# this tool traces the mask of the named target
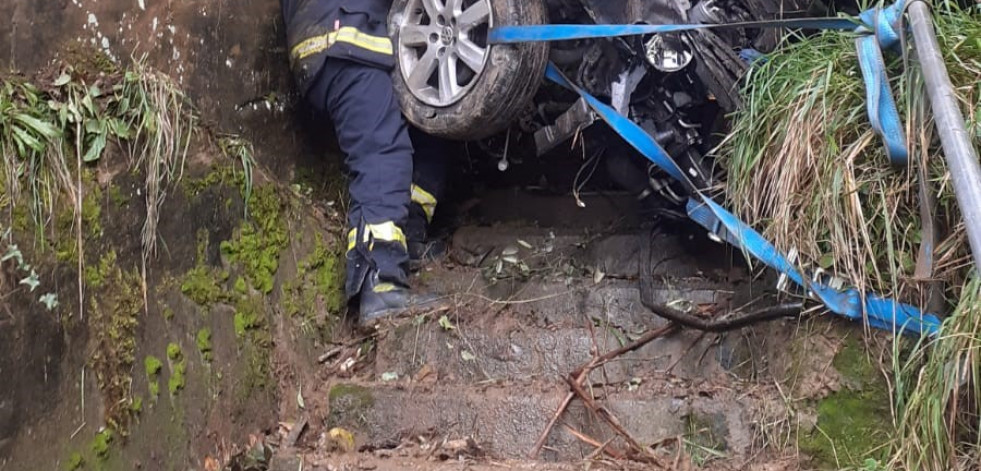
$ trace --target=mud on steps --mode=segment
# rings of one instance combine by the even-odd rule
[[[603,234],[589,228],[555,225],[547,228],[528,221],[459,227],[453,239],[451,261],[425,270],[418,279],[438,291],[452,294],[456,307],[445,315],[423,316],[391,323],[367,346],[372,353],[364,363],[347,363],[351,350],[328,358],[326,383],[315,392],[327,401],[319,436],[313,427],[298,452],[307,465],[328,469],[340,465],[336,454],[323,453],[328,428],[338,427],[353,432],[363,465],[398,470],[399,466],[414,467],[421,455],[432,467],[441,442],[470,439],[477,445],[477,454],[465,456],[478,463],[489,458],[519,467],[551,418],[569,387],[561,380],[596,354],[620,347],[647,329],[662,324],[640,305],[636,287],[636,248],[653,235],[629,224]],[[886,439],[888,400],[881,388],[881,375],[866,361],[859,327],[824,321],[780,321],[723,335],[683,332],[651,343],[596,372],[590,378],[590,392],[642,443],[656,444],[669,461],[678,455],[685,465],[712,469],[822,469],[862,463],[877,440]],[[762,282],[755,282],[722,249],[697,242],[697,235],[678,230],[653,234],[662,251],[656,293],[666,303],[683,299],[699,305],[740,305],[766,289]],[[539,458],[546,463],[575,463],[593,455],[597,448],[582,442],[581,435],[623,450],[625,446],[605,424],[580,404],[574,403],[550,435]],[[870,413],[843,419],[837,410],[858,394]],[[501,257],[512,258],[512,269],[498,268]]]
[[[452,260],[421,273],[419,282],[455,295],[457,308],[442,317],[403,319],[368,342],[330,321],[322,281],[331,270],[337,226],[301,197],[270,182],[260,185],[261,207],[280,210],[254,216],[278,220],[290,228],[288,239],[268,233],[243,242],[241,194],[232,172],[208,166],[187,178],[190,191],[170,201],[190,217],[167,219],[161,230],[169,251],[149,281],[158,296],[149,313],[137,312],[131,393],[143,403],[125,438],[117,435],[101,447],[99,393],[90,372],[87,380],[85,425],[74,439],[68,439],[82,421],[77,385],[88,351],[84,335],[62,331],[61,323],[36,309],[21,318],[11,344],[24,345],[27,320],[47,319],[52,338],[68,337],[68,346],[12,357],[31,375],[42,358],[49,365],[48,400],[33,400],[23,388],[11,388],[19,411],[8,447],[7,469],[34,469],[69,464],[77,452],[85,463],[110,469],[182,469],[229,457],[248,442],[247,435],[267,433],[279,441],[277,422],[292,424],[304,416],[309,422],[294,448],[280,448],[273,466],[301,461],[313,469],[345,463],[391,469],[438,469],[444,462],[434,458],[432,444],[469,438],[477,445],[476,463],[508,459],[518,468],[568,388],[559,380],[594,354],[618,347],[657,322],[639,305],[633,249],[652,234],[629,225],[605,235],[567,227],[545,228],[526,223],[503,226],[468,226],[456,231]],[[708,467],[737,469],[777,462],[799,467],[797,435],[816,436],[828,409],[855,402],[854,382],[837,371],[836,351],[849,352],[846,364],[864,359],[859,330],[818,321],[805,324],[780,322],[723,336],[684,332],[658,341],[596,372],[591,379],[593,393],[644,443],[661,443],[662,452]],[[693,258],[688,235],[654,234],[664,252],[658,292],[665,303],[681,299],[704,305],[739,303],[758,288],[724,256]],[[139,245],[115,243],[115,236],[128,241],[139,229],[138,204],[125,204],[138,186],[122,177],[112,180],[124,198],[102,197],[106,229],[91,243],[93,265],[106,258],[105,248],[116,244],[116,266],[134,268]],[[540,458],[553,463],[577,463],[595,450],[574,436],[574,431],[602,441],[614,438],[609,429],[580,405],[574,405],[551,435]],[[360,453],[342,456],[322,438],[334,426],[351,430]],[[234,255],[245,246],[275,254],[275,270],[250,269]],[[512,254],[528,266],[528,272],[497,271],[495,259]],[[338,344],[354,346],[319,366],[316,357]],[[875,379],[875,370],[855,372],[860,396]],[[818,437],[800,446],[832,463]],[[850,441],[834,453],[860,455],[868,443]],[[56,443],[61,452],[42,457],[33,453],[38,443]],[[63,284],[70,293],[75,275],[62,266]],[[151,355],[160,360],[160,368],[143,368]],[[339,364],[354,356],[354,367],[342,372]],[[268,363],[256,362],[262,350],[268,354]],[[152,383],[156,381],[158,400],[152,400]]]

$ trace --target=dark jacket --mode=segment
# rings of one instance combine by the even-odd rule
[[[328,57],[349,60],[390,70],[394,64],[393,47],[387,31],[387,18],[391,5],[391,0],[281,0],[287,31],[291,68],[302,91],[305,95],[327,61]]]

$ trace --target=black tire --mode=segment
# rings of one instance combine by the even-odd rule
[[[471,88],[456,102],[444,107],[430,105],[415,97],[408,87],[398,63],[393,72],[393,83],[404,114],[409,122],[428,134],[455,140],[476,140],[485,138],[505,130],[528,106],[542,83],[548,59],[548,44],[542,43],[492,45],[484,67]],[[543,0],[490,0],[494,26],[546,24],[548,16]],[[398,62],[399,28],[399,15],[403,15],[409,0],[394,0],[389,21],[389,27],[396,50],[396,61]]]

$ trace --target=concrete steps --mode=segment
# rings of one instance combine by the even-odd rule
[[[407,438],[422,436],[432,437],[473,438],[483,452],[497,459],[524,459],[565,397],[565,390],[536,383],[503,382],[478,386],[452,386],[441,384],[381,384],[372,383],[338,383],[330,389],[330,423],[356,432],[362,449],[395,448]],[[753,448],[753,425],[758,406],[752,399],[740,398],[734,389],[707,383],[697,385],[664,377],[645,379],[649,386],[629,392],[624,388],[593,388],[602,403],[639,442],[653,444],[688,434],[700,434],[711,438],[713,449],[734,458],[743,457]],[[614,438],[611,429],[576,400],[550,435],[540,459],[547,461],[577,461],[588,455],[594,448],[579,441],[562,423],[601,442]]]
[[[641,248],[650,240],[651,232],[634,228],[601,237],[580,229],[503,225],[459,228],[451,244],[454,263],[431,267],[419,274],[419,282],[451,295],[455,307],[445,314],[450,325],[439,323],[438,315],[401,320],[385,328],[376,340],[374,362],[355,379],[336,380],[330,384],[328,427],[341,426],[354,432],[363,450],[394,448],[411,436],[473,438],[489,458],[505,460],[524,460],[569,390],[563,378],[599,354],[624,346],[647,330],[665,324],[641,305],[638,287]],[[685,436],[731,458],[745,458],[753,449],[756,419],[763,408],[764,395],[742,393],[750,383],[740,376],[747,350],[735,339],[686,331],[655,341],[595,371],[588,380],[591,392],[641,443],[652,444]],[[729,306],[753,296],[754,286],[720,246],[704,244],[691,234],[655,234],[655,299],[661,303],[683,300],[696,305]],[[613,430],[576,400],[550,435],[540,459],[553,463],[576,463],[595,450],[570,433],[566,425],[601,442],[614,438]],[[516,269],[515,259],[524,265],[524,272],[507,271]]]

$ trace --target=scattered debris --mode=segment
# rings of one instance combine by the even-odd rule
[[[247,449],[231,457],[228,463],[222,471],[268,471],[270,462],[273,456],[273,450],[261,437],[254,435],[250,435],[250,443]]]
[[[330,430],[327,435],[328,441],[328,445],[334,449],[345,453],[349,453],[355,451],[355,439],[353,434],[345,429],[337,427]]]
[[[289,432],[282,443],[282,447],[287,448],[291,448],[295,446],[300,437],[307,427],[308,423],[308,419],[306,417],[302,417],[301,419],[290,427]]]
[[[457,460],[465,458],[474,458],[482,456],[483,452],[476,442],[471,436],[464,439],[448,440],[442,442],[435,450],[433,456],[438,459],[443,461],[450,460]]]

